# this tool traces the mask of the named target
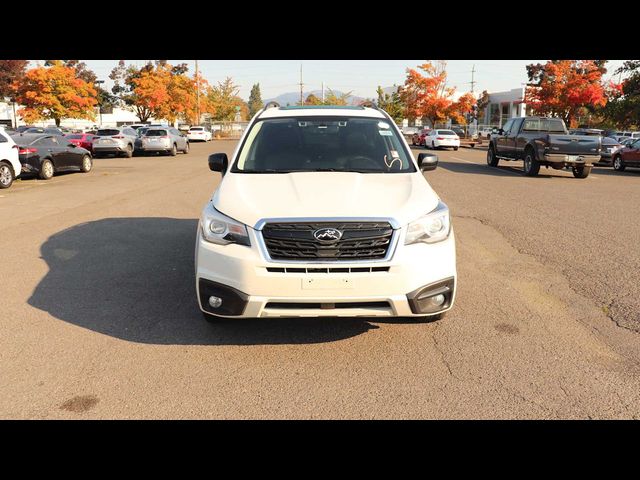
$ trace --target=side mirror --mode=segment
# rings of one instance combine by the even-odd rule
[[[227,169],[228,165],[228,159],[226,153],[216,153],[209,156],[208,161],[210,170],[220,172],[224,175]]]
[[[429,153],[419,153],[417,161],[419,167],[422,172],[427,171],[436,170],[438,163],[438,159],[437,155]]]

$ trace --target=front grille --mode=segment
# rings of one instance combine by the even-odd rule
[[[393,230],[389,222],[318,222],[316,223],[267,223],[262,231],[265,244],[271,258],[277,260],[290,260],[339,261],[366,260],[384,259],[390,246]],[[342,232],[342,237],[336,242],[327,244],[317,241],[312,234],[316,231],[325,228],[332,228]]]

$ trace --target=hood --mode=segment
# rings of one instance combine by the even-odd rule
[[[212,199],[214,207],[219,211],[253,228],[259,220],[266,218],[309,218],[346,217],[395,218],[402,226],[437,208],[438,197],[420,172],[401,174],[365,174],[350,172],[297,172],[285,174],[255,174],[227,173]]]

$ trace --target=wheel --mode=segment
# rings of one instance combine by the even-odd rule
[[[189,152],[189,147],[190,149],[189,142],[186,142],[185,148],[184,148],[182,152],[185,154],[188,154]]]
[[[0,189],[4,189],[9,188],[12,184],[15,178],[12,166],[5,163],[0,163]]]
[[[42,180],[47,180],[53,177],[54,173],[54,169],[53,165],[51,161],[47,159],[45,159],[41,164],[41,166],[39,174],[39,178],[44,179]]]
[[[491,146],[488,150],[487,155],[487,164],[490,166],[495,167],[499,164],[499,160],[495,154],[494,150]]]
[[[626,167],[620,155],[619,155],[614,158],[613,162],[613,166],[614,170],[622,172],[626,169]]]
[[[530,176],[536,176],[538,173],[540,168],[540,164],[536,158],[532,150],[526,150],[524,161],[524,171],[525,175]]]
[[[584,166],[577,167],[573,166],[572,170],[574,177],[579,178],[587,178],[589,175],[591,171],[592,167]]]
[[[88,173],[92,168],[92,160],[90,156],[86,155],[82,158],[81,171],[84,173]]]
[[[412,136],[412,146],[416,146],[416,143],[414,138]]]
[[[126,149],[124,153],[124,156],[127,158],[131,158],[133,155],[133,147],[129,144]]]
[[[177,147],[175,143],[174,143],[170,151],[169,152],[171,156],[176,156],[177,154]]]
[[[457,151],[459,148],[460,147],[454,147],[454,151]]]

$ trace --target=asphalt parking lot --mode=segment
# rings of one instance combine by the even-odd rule
[[[628,418],[640,418],[640,302],[638,298],[640,169],[619,173],[609,168],[596,168],[588,179],[575,179],[569,171],[542,170],[537,178],[524,177],[520,161],[493,169],[485,165],[484,150],[439,151],[440,167],[425,175],[452,211],[457,240],[459,287],[455,308],[440,322],[417,323],[410,319],[263,319],[231,321],[212,326],[203,321],[197,307],[193,275],[193,253],[198,215],[221,177],[207,170],[207,154],[217,151],[233,152],[234,140],[194,144],[188,156],[96,159],[91,174],[62,174],[49,181],[24,178],[0,193],[0,279],[0,418]]]

